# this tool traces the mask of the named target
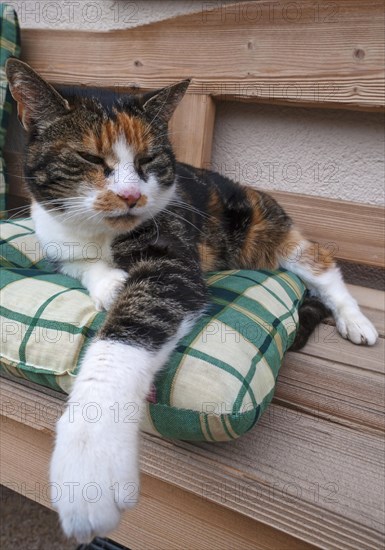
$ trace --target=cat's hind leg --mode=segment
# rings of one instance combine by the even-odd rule
[[[286,238],[279,248],[278,253],[279,265],[298,275],[308,287],[313,295],[318,296],[323,303],[332,313],[335,320],[337,329],[341,336],[357,344],[373,345],[377,340],[378,334],[374,326],[361,312],[357,303],[348,290],[343,280],[340,270],[336,265],[329,251],[312,242],[305,239],[297,229],[293,228],[289,232]]]

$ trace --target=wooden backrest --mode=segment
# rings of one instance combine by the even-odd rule
[[[384,111],[384,103],[383,6],[380,0],[342,0],[337,3],[295,3],[284,0],[278,3],[247,2],[240,4],[223,6],[217,2],[203,2],[201,12],[126,30],[103,32],[22,30],[22,57],[52,83],[110,87],[118,87],[121,91],[133,87],[143,90],[158,88],[188,77],[193,77],[188,92],[171,121],[171,134],[178,159],[196,166],[210,166],[216,102],[230,100],[375,111]],[[274,195],[298,223],[307,236],[332,250],[339,259],[375,267],[384,267],[384,209],[375,206],[274,191]],[[20,154],[8,149],[8,162],[12,174],[20,174]],[[17,197],[23,194],[19,176],[11,180],[12,194]]]

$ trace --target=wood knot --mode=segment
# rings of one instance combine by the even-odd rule
[[[363,60],[365,56],[365,51],[363,49],[357,48],[354,50],[353,57],[359,60]]]

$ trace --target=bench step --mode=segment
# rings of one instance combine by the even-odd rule
[[[244,548],[274,549],[279,539],[281,547],[290,547],[287,541],[295,541],[295,548],[317,548],[351,550],[378,550],[384,543],[384,456],[383,425],[384,379],[383,375],[384,329],[384,293],[353,286],[352,291],[370,318],[375,321],[382,335],[378,344],[371,348],[354,346],[334,334],[332,325],[324,324],[310,343],[299,353],[288,353],[281,371],[274,401],[256,427],[243,437],[230,443],[192,443],[165,440],[144,434],[142,448],[143,496],[142,515],[145,526],[152,522],[163,528],[162,512],[173,504],[166,495],[171,492],[173,499],[179,497],[190,532],[193,524],[197,530],[203,521],[206,529],[213,529],[211,543],[221,530],[212,519],[217,518],[229,526],[228,541],[241,540],[234,532],[241,524],[244,531]],[[30,451],[32,462],[38,460],[38,440],[43,436],[51,441],[51,433],[64,405],[64,396],[48,390],[32,388],[4,378],[1,391],[4,442],[9,441],[2,464],[2,484],[17,477],[17,435],[8,422],[24,431],[28,428],[36,436],[32,438],[37,447]],[[132,512],[125,516],[126,531],[120,530],[114,539],[133,548],[145,548],[140,540],[153,543],[148,534],[136,534],[135,527],[139,514]],[[211,516],[206,522],[197,510],[206,510]],[[44,455],[48,461],[49,448]]]

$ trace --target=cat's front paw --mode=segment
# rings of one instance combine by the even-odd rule
[[[346,309],[336,321],[336,325],[339,332],[343,338],[348,339],[355,344],[374,345],[378,338],[378,333],[374,326],[369,319],[358,310],[354,309]]]
[[[119,293],[123,288],[129,275],[124,271],[120,269],[114,268],[109,271],[101,277],[98,281],[93,283],[89,288],[91,296],[95,304],[97,310],[108,310],[117,297]]]
[[[75,414],[72,423],[68,409],[58,422],[56,443],[51,462],[50,474],[52,503],[59,515],[62,528],[67,537],[73,537],[80,543],[90,542],[94,536],[104,536],[117,527],[122,510],[133,506],[137,503],[139,492],[139,473],[135,448],[128,448],[126,438],[120,436],[112,424],[99,427],[93,416],[90,421],[85,421],[83,415],[77,419]],[[104,409],[102,413],[107,414],[112,411]],[[89,416],[91,405],[85,414]]]

